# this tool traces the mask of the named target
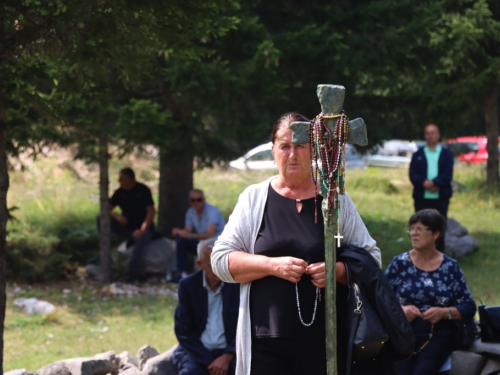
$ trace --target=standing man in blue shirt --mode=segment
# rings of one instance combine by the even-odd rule
[[[224,283],[213,273],[210,258],[215,239],[201,240],[198,246],[198,256],[197,263],[201,270],[181,280],[178,289],[179,302],[174,316],[175,322],[174,328],[179,344],[173,355],[173,362],[179,371],[179,375],[234,375],[235,371],[236,331],[239,306],[239,284]]]
[[[439,143],[440,135],[438,127],[433,124],[428,124],[424,130],[424,135],[427,145],[421,148],[414,153],[410,164],[409,175],[411,181],[414,187],[413,194],[415,212],[429,208],[433,208],[439,211],[446,219],[450,200],[452,193],[451,182],[453,178],[453,171],[454,159],[450,150],[441,146]],[[438,240],[436,247],[439,251],[444,252],[444,233]]]
[[[188,275],[188,270],[187,263],[188,253],[196,254],[197,246],[200,240],[213,238],[217,238],[222,232],[225,225],[225,221],[219,209],[207,203],[206,203],[203,191],[199,189],[192,189],[189,194],[189,202],[191,206],[187,211],[185,219],[185,225],[184,229],[178,228],[173,228],[172,235],[176,237],[177,251],[177,269],[181,278]]]

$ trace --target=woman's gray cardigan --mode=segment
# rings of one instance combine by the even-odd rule
[[[253,255],[255,242],[262,222],[265,205],[267,200],[269,185],[274,176],[266,181],[247,187],[240,196],[223,232],[218,238],[212,251],[211,262],[214,273],[220,277],[222,281],[236,283],[229,271],[228,262],[229,254],[233,251],[242,251]],[[342,242],[364,248],[369,251],[378,264],[381,265],[381,256],[375,240],[371,238],[352,201],[346,193],[341,198],[341,233],[343,237]],[[249,375],[251,362],[251,328],[249,306],[251,282],[240,284],[240,303],[236,342],[236,356],[237,360],[236,375]]]

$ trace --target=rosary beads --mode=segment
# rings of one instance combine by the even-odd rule
[[[316,190],[316,196],[318,193],[318,177],[321,176],[320,182],[327,195],[323,199],[327,199],[327,218],[329,223],[333,209],[338,207],[338,196],[340,193],[340,179],[344,177],[345,169],[345,147],[348,137],[348,119],[343,110],[340,114],[325,114],[321,113],[309,123],[309,139],[312,158],[311,171]],[[333,133],[323,120],[336,120],[335,127]],[[317,212],[315,212],[315,222],[317,222]],[[342,190],[342,194],[346,191]]]
[[[312,325],[315,319],[318,301],[319,295],[319,289],[320,288],[316,287],[316,295],[315,300],[314,309],[311,322],[309,323],[305,323],[302,317],[300,306],[300,302],[299,298],[298,287],[297,282],[295,285],[296,297],[298,312],[301,323],[305,326],[308,327]]]

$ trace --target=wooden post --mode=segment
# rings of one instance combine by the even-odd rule
[[[323,198],[322,208],[324,223],[326,277],[325,296],[326,300],[325,307],[327,371],[327,375],[337,375],[336,340],[337,331],[336,300],[336,278],[335,271],[337,242],[339,244],[342,237],[337,226],[338,219],[336,210],[333,211],[333,216],[328,221],[327,210],[327,200]],[[321,105],[322,114],[337,114],[342,111],[345,94],[345,88],[342,86],[330,85],[318,85],[317,91],[317,95]],[[359,118],[348,122],[349,132],[348,142],[359,145],[367,145],[367,136],[365,122]],[[309,122],[294,122],[291,124],[292,132],[292,142],[295,144],[309,143]],[[326,118],[325,123],[333,134],[335,126],[336,120]],[[339,193],[343,195],[343,189],[344,181],[341,179]],[[325,198],[326,192],[320,182],[321,189],[320,193]]]

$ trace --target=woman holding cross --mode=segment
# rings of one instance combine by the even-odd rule
[[[309,121],[299,113],[287,113],[279,119],[272,131],[272,151],[280,174],[261,183],[250,186],[242,193],[225,229],[215,244],[212,255],[212,266],[214,271],[224,282],[241,282],[240,299],[240,309],[237,336],[237,375],[326,374],[324,289],[325,285],[325,259],[324,228],[321,209],[322,196],[318,195],[311,171],[311,152],[308,144],[293,144],[290,123],[297,121]],[[367,230],[349,196],[345,194],[340,197],[341,213],[341,236],[343,242],[365,249],[380,267],[380,252]],[[346,284],[345,266],[337,261],[336,268],[337,281]],[[340,321],[340,313],[338,324],[340,336],[347,325]],[[338,346],[338,358],[345,358],[342,352],[346,347]]]

